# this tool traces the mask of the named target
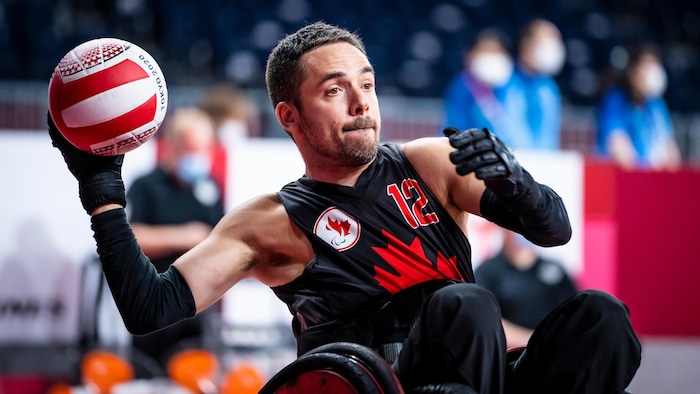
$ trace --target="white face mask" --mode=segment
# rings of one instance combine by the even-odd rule
[[[667,75],[663,67],[657,64],[651,64],[646,66],[643,72],[643,80],[640,89],[643,95],[647,98],[654,98],[663,95],[667,86]]]
[[[498,53],[484,53],[476,56],[471,60],[469,69],[477,79],[493,87],[499,87],[505,85],[511,77],[513,70],[513,65],[512,61],[507,55]]]
[[[534,52],[533,60],[534,62],[533,67],[537,72],[549,75],[555,75],[559,73],[563,67],[566,55],[566,51],[564,45],[559,41],[551,39],[547,39],[536,45]]]

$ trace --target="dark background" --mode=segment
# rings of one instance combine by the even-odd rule
[[[518,31],[525,22],[536,16],[547,18],[560,27],[567,45],[567,63],[558,78],[565,104],[588,105],[595,103],[601,75],[610,66],[610,54],[613,48],[634,40],[650,40],[661,45],[669,79],[666,98],[671,111],[699,111],[700,103],[694,95],[700,84],[700,62],[698,56],[700,37],[700,2],[677,0],[445,0],[441,1],[359,0],[348,1],[298,0],[113,0],[96,2],[81,0],[1,0],[0,5],[0,80],[47,81],[58,60],[73,47],[90,39],[110,36],[126,39],[144,48],[157,59],[170,85],[199,85],[226,80],[251,89],[264,88],[263,74],[266,56],[281,37],[310,22],[321,20],[358,32],[364,40],[371,60],[376,68],[379,94],[418,97],[439,97],[452,74],[461,68],[461,49],[483,27],[500,27],[511,37],[514,48]]]

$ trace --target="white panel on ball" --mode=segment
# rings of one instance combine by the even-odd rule
[[[73,128],[91,126],[111,120],[125,113],[132,111],[152,97],[152,82],[146,79],[142,79],[119,86],[88,98],[67,108],[61,112],[66,125]]]
[[[117,155],[131,151],[150,139],[162,124],[167,110],[168,94],[164,75],[153,57],[137,45],[117,38],[99,38],[82,43],[66,54],[58,63],[49,82],[48,97],[50,115],[60,133],[78,149],[98,155]]]

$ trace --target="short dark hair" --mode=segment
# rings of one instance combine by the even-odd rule
[[[660,62],[662,62],[661,48],[653,42],[641,39],[643,40],[635,40],[625,45],[625,49],[628,57],[624,72],[620,74],[621,81],[620,82],[621,87],[625,91],[632,101],[640,105],[644,102],[645,99],[638,90],[634,89],[628,73],[629,70],[638,67],[646,56],[653,56]]]
[[[634,67],[638,65],[645,57],[650,55],[656,58],[661,62],[662,60],[662,54],[659,45],[651,41],[638,40],[628,43],[625,47],[628,57],[626,68]]]
[[[510,38],[502,28],[497,26],[491,26],[482,29],[476,34],[469,37],[466,41],[463,47],[463,53],[467,53],[474,49],[480,42],[488,40],[493,40],[499,43],[503,47],[505,51],[510,53],[512,49],[512,44]]]
[[[364,54],[367,55],[365,47],[360,37],[356,34],[342,28],[320,21],[308,25],[282,39],[270,54],[267,60],[265,76],[268,93],[273,108],[280,102],[291,102],[300,107],[299,89],[304,77],[304,70],[300,60],[304,54],[322,45],[340,42],[346,42],[354,46]]]

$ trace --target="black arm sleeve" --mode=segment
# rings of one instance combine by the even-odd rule
[[[155,268],[141,250],[128,223],[124,209],[117,209],[104,212],[92,217],[92,227],[97,245],[97,249],[106,279],[126,327],[132,334],[141,335],[153,332],[194,316],[196,312],[195,302],[189,286],[176,268],[172,266],[164,273],[158,274]]]
[[[528,193],[533,195],[525,198],[531,198],[535,201],[534,208],[524,212],[515,208],[515,204],[499,199],[488,187],[484,192],[480,201],[481,215],[488,220],[500,226],[521,234],[536,245],[548,247],[566,244],[571,238],[572,231],[567,211],[561,197],[548,186],[535,183]]]

